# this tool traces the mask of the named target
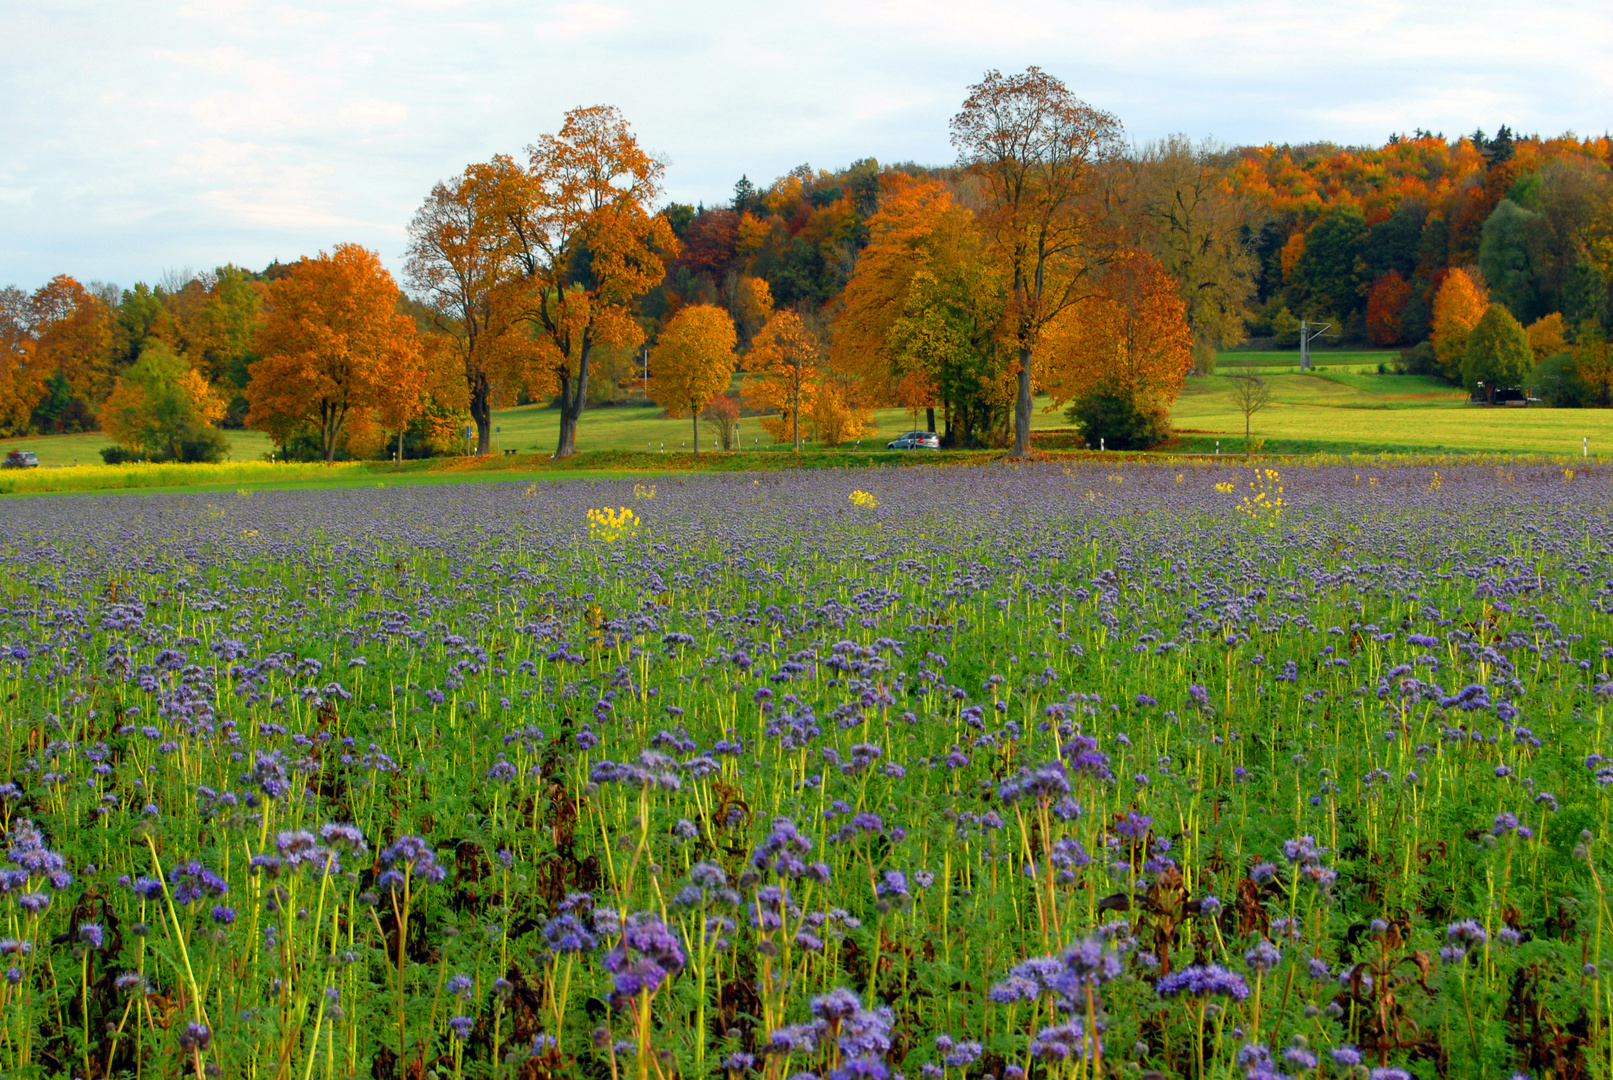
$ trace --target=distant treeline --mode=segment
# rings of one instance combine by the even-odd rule
[[[835,171],[801,166],[763,186],[742,176],[727,199],[701,206],[660,202],[661,171],[614,109],[574,110],[562,131],[513,156],[471,166],[433,190],[414,220],[403,289],[360,247],[252,272],[232,265],[124,289],[61,275],[34,291],[0,291],[0,435],[109,429],[123,445],[153,456],[207,456],[205,428],[261,426],[292,456],[441,452],[473,424],[484,448],[491,407],[551,399],[562,409],[562,455],[583,407],[613,402],[646,377],[653,398],[695,346],[661,349],[666,375],[653,370],[661,334],[686,309],[719,309],[734,329],[729,366],[756,375],[757,399],[780,432],[806,423],[825,442],[856,434],[871,408],[898,403],[935,418],[953,444],[1006,444],[1025,383],[1074,408],[1099,393],[1126,398],[1133,426],[1156,424],[1188,372],[1213,370],[1215,352],[1254,338],[1279,348],[1297,345],[1300,319],[1331,325],[1331,341],[1401,348],[1403,369],[1483,388],[1520,385],[1558,405],[1609,405],[1608,328],[1613,312],[1613,140],[1597,138],[1412,133],[1375,148],[1318,145],[1227,148],[1175,137],[1141,147],[1123,143],[1119,122],[1074,98],[1036,68],[1019,77],[987,75],[952,124],[958,162],[944,168],[861,160]],[[1017,122],[986,106],[1038,97],[1091,120],[1084,145],[1061,144],[1065,167],[1006,160],[981,124]],[[361,307],[391,329],[367,336],[352,319]],[[1056,253],[1037,268],[1025,261],[1033,236]],[[588,190],[577,178],[587,154],[605,186]],[[714,397],[669,405],[702,414]],[[760,336],[770,367],[747,360]],[[728,333],[708,318],[702,341]],[[1037,212],[1057,227],[1035,235]]]

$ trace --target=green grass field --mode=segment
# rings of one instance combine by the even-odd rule
[[[1380,364],[1392,370],[1394,364],[1399,358],[1399,350],[1313,349],[1311,356],[1313,368],[1330,371],[1363,371],[1376,372]],[[1237,368],[1257,368],[1263,374],[1296,373],[1300,372],[1300,356],[1297,350],[1252,350],[1248,351],[1224,351],[1217,354],[1216,370],[1224,372]]]
[[[1584,437],[1594,457],[1613,450],[1613,410],[1487,409],[1468,406],[1464,392],[1431,378],[1377,373],[1396,354],[1385,351],[1335,351],[1315,353],[1316,371],[1299,373],[1297,352],[1238,352],[1221,354],[1216,376],[1188,379],[1171,415],[1177,438],[1168,451],[1196,453],[1242,452],[1244,419],[1231,400],[1231,373],[1243,365],[1258,369],[1272,386],[1272,403],[1253,417],[1251,432],[1267,454],[1366,453],[1579,455]],[[692,449],[693,431],[689,419],[669,419],[653,404],[590,409],[580,423],[578,449],[614,454],[666,456],[668,466]],[[558,432],[558,410],[534,405],[495,412],[497,449],[513,451],[537,465],[554,447]],[[45,468],[96,464],[107,437],[98,432],[75,435],[0,440],[0,454],[13,449],[34,449]],[[865,458],[897,434],[924,423],[900,408],[875,413],[875,432],[841,449]],[[232,462],[260,461],[271,447],[268,437],[256,431],[229,431]],[[740,421],[741,453],[787,453],[790,448],[764,432],[755,417]],[[1068,428],[1062,412],[1048,410],[1045,398],[1033,414],[1033,429]],[[702,426],[700,444],[707,454],[714,450],[710,430]],[[640,469],[652,458],[622,467]]]
[[[58,467],[100,465],[102,461],[99,451],[111,443],[111,438],[100,432],[87,432],[78,434],[28,437],[0,440],[0,458],[14,449],[32,450],[38,454],[42,467]],[[262,461],[272,446],[269,436],[260,431],[234,429],[224,431],[229,444],[229,462]]]

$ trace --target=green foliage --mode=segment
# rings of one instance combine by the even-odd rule
[[[1271,317],[1270,324],[1274,339],[1275,346],[1280,349],[1298,348],[1300,333],[1300,321],[1290,311],[1285,304]]]
[[[681,240],[684,236],[697,213],[696,208],[687,204],[671,202],[661,212],[667,219],[675,235]]]
[[[102,410],[102,425],[123,444],[143,451],[150,461],[185,460],[186,446],[201,447],[205,454],[217,443],[200,435],[209,424],[192,390],[197,378],[188,365],[160,340],[148,340],[138,359],[121,377],[119,386]]]
[[[1593,321],[1607,328],[1610,322],[1610,294],[1609,283],[1598,266],[1587,257],[1581,256],[1568,269],[1562,294],[1561,310],[1566,325],[1577,326],[1587,321]]]
[[[280,447],[273,451],[275,461],[306,463],[325,461],[321,432],[311,427],[298,428]],[[343,439],[337,448],[332,460],[341,461],[353,460],[348,453]]]
[[[104,464],[111,465],[121,465],[143,460],[143,454],[138,450],[115,444],[100,449],[99,454]]]
[[[1541,315],[1536,275],[1529,236],[1539,216],[1509,199],[1502,199],[1483,225],[1479,259],[1479,265],[1494,299],[1504,303],[1520,322],[1531,322]]]
[[[1588,391],[1579,377],[1573,354],[1568,350],[1544,359],[1534,366],[1527,379],[1526,386],[1529,396],[1538,398],[1546,405],[1556,408],[1579,408],[1590,404]]]
[[[1088,445],[1095,449],[1101,446],[1109,450],[1147,450],[1163,442],[1169,435],[1169,417],[1162,411],[1151,408],[1124,387],[1102,386],[1075,400],[1066,411],[1066,418],[1079,426]]]
[[[1295,268],[1294,283],[1290,290],[1302,311],[1314,316],[1329,312],[1343,318],[1363,304],[1356,264],[1362,253],[1369,232],[1362,211],[1352,204],[1330,207],[1305,235],[1305,248]]]
[[[1491,304],[1469,335],[1461,371],[1464,387],[1471,393],[1477,393],[1482,387],[1486,395],[1493,398],[1495,390],[1521,386],[1533,366],[1533,357],[1524,328],[1503,304]]]
[[[227,457],[229,450],[229,442],[222,430],[208,425],[202,425],[195,428],[179,441],[176,460],[185,463],[219,463]]]
[[[1006,430],[1009,401],[1003,390],[1008,356],[996,334],[1004,300],[996,283],[975,260],[959,260],[917,272],[909,289],[903,316],[892,324],[890,342],[897,372],[922,371],[934,385],[940,400],[950,403],[947,445],[965,448],[999,445]]]
[[[1385,273],[1397,271],[1408,280],[1414,276],[1417,265],[1417,254],[1427,216],[1427,208],[1419,199],[1403,199],[1388,218],[1371,227],[1362,246],[1361,257],[1366,269],[1362,280],[1373,281]]]
[[[70,383],[61,372],[57,371],[46,381],[44,397],[37,403],[31,415],[31,425],[35,431],[48,434],[63,434],[94,430],[95,419],[87,404],[73,394]]]
[[[1444,377],[1443,371],[1438,361],[1431,341],[1425,340],[1416,345],[1401,350],[1397,368],[1398,374],[1422,376]]]
[[[1505,198],[1528,210],[1537,212],[1541,209],[1543,201],[1543,181],[1538,171],[1525,174],[1517,178],[1508,190]]]

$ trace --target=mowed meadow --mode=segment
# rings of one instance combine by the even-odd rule
[[[1158,451],[1161,456],[1244,452],[1244,417],[1233,400],[1234,376],[1247,367],[1259,371],[1272,389],[1272,402],[1249,419],[1250,430],[1265,455],[1469,454],[1599,458],[1613,448],[1613,411],[1473,407],[1462,392],[1432,377],[1378,373],[1396,354],[1380,352],[1317,353],[1315,370],[1301,373],[1295,353],[1265,352],[1223,354],[1216,375],[1187,379],[1172,411],[1173,439]],[[332,469],[296,464],[258,470],[252,463],[265,460],[274,445],[259,431],[228,430],[228,460],[221,466],[102,467],[97,454],[108,438],[97,432],[0,440],[0,451],[33,450],[47,471],[78,467],[63,475],[0,475],[0,490],[95,490],[151,487],[292,485],[382,480],[394,470],[384,463],[340,463]],[[631,461],[613,455],[608,467],[650,470],[690,468],[695,436],[690,420],[670,418],[657,404],[632,402],[585,412],[577,425],[583,447],[610,455],[649,454]],[[540,404],[493,411],[490,451],[501,460],[466,472],[462,454],[412,465],[405,479],[461,477],[485,478],[506,463],[517,468],[548,462],[559,427],[559,411]],[[847,464],[866,462],[868,454],[907,430],[924,427],[924,417],[899,408],[873,410],[864,434],[834,449],[806,439],[817,465],[843,457]],[[735,451],[719,451],[711,424],[702,424],[699,436],[702,453],[789,452],[791,446],[763,428],[758,417],[743,416],[735,424]],[[1035,445],[1059,450],[1082,449],[1086,442],[1047,398],[1038,398],[1031,418]],[[923,460],[948,461],[956,452],[917,452]],[[518,460],[504,463],[503,451],[512,451]],[[584,457],[579,468],[598,469]]]
[[[1613,1068],[1608,964],[1610,593],[1609,471],[1603,466],[1242,467],[1230,462],[1173,467],[1035,464],[436,486],[13,500],[0,520],[0,676],[5,764],[0,780],[0,1069],[6,1076],[767,1078],[1037,1080],[1043,1077],[1603,1077]]]

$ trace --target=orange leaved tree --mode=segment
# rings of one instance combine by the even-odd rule
[[[983,223],[993,256],[1006,280],[1010,297],[1004,330],[1016,350],[1019,367],[1014,416],[1014,457],[1025,456],[1030,450],[1033,357],[1045,329],[1069,308],[1092,294],[1091,274],[1115,256],[1118,240],[1098,196],[1101,166],[1121,151],[1121,125],[1116,118],[1079,100],[1057,79],[1032,65],[1024,74],[1005,77],[993,69],[975,86],[951,124],[953,144],[980,191]]]
[[[1525,328],[1535,363],[1539,362],[1566,349],[1567,345],[1563,319],[1561,313],[1553,312],[1538,319]]]
[[[93,404],[102,402],[111,391],[117,375],[112,356],[112,310],[107,303],[70,276],[58,275],[35,292],[31,299],[34,332],[36,336],[35,361],[45,373],[59,372],[68,381],[75,395]]]
[[[1194,339],[1176,281],[1153,256],[1136,250],[1112,264],[1093,280],[1097,293],[1088,302],[1065,311],[1044,336],[1038,361],[1045,386],[1058,406],[1100,387],[1127,395],[1151,412],[1167,411],[1192,368]]]
[[[33,410],[44,395],[46,374],[36,361],[30,304],[28,294],[14,285],[0,290],[0,436],[27,432]]]
[[[606,105],[569,110],[558,134],[545,136],[528,149],[529,165],[523,173],[509,158],[494,159],[503,176],[504,211],[516,245],[515,257],[530,293],[527,314],[539,333],[540,357],[527,381],[549,380],[559,396],[560,420],[556,459],[575,453],[576,427],[586,404],[591,352],[600,342],[616,348],[635,348],[645,337],[632,312],[637,298],[664,280],[664,259],[675,255],[679,245],[667,218],[651,209],[661,190],[663,165],[642,150],[620,110]]]
[[[1379,346],[1391,346],[1399,343],[1402,333],[1403,314],[1412,294],[1412,287],[1397,270],[1391,269],[1375,281],[1368,297],[1366,320],[1368,333],[1373,344]]]
[[[794,310],[783,310],[775,313],[753,340],[746,364],[751,376],[744,390],[748,400],[777,414],[760,419],[760,423],[777,441],[789,437],[797,454],[800,449],[800,432],[803,402],[810,400],[816,388],[820,348],[817,338]]]
[[[519,280],[515,241],[505,213],[505,183],[519,179],[519,169],[502,169],[496,164],[469,166],[462,175],[435,185],[411,222],[405,276],[415,296],[427,307],[432,326],[450,346],[444,351],[428,350],[427,355],[457,367],[477,432],[477,455],[489,453],[492,447],[491,412],[494,399],[519,387],[527,367],[539,355],[527,322],[527,291]]]
[[[1480,286],[1462,269],[1452,269],[1439,286],[1434,299],[1431,337],[1437,360],[1443,372],[1453,381],[1459,379],[1469,334],[1478,323],[1489,306],[1488,291]]]
[[[737,335],[734,322],[725,309],[709,304],[699,304],[679,309],[661,332],[649,359],[655,394],[669,416],[679,417],[687,413],[692,418],[695,454],[699,453],[699,422],[701,413],[707,404],[727,389],[734,370]]]
[[[248,423],[283,441],[306,424],[319,429],[324,460],[332,461],[348,418],[379,409],[396,413],[397,399],[418,398],[423,391],[425,372],[414,322],[398,310],[399,290],[376,253],[356,244],[340,244],[328,255],[302,259],[287,276],[270,284],[267,315],[255,338],[261,359],[250,366]]]
[[[882,181],[884,204],[867,222],[869,238],[843,291],[831,334],[830,363],[838,371],[852,374],[861,380],[864,397],[883,404],[895,400],[907,405],[918,393],[927,407],[933,405],[933,394],[924,395],[936,382],[931,373],[911,368],[891,342],[893,326],[902,318],[915,274],[954,262],[959,235],[972,229],[971,217],[938,181],[915,181],[900,172]]]

